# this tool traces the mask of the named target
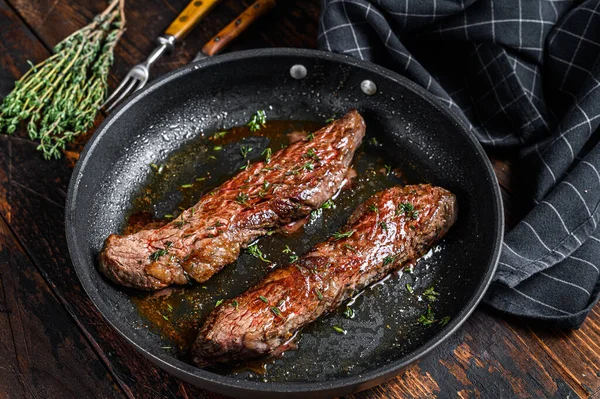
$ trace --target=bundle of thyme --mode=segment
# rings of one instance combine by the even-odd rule
[[[108,87],[107,82],[109,70],[113,62],[114,49],[124,30],[125,23],[124,8],[124,0],[112,0],[109,6],[89,24],[63,40],[54,49],[54,55],[37,65],[30,63],[31,69],[16,83],[13,91],[5,97],[0,107],[0,132],[11,134],[15,131],[21,121],[27,122],[27,131],[31,140],[39,140],[38,150],[42,151],[45,159],[60,158],[65,145],[77,136],[92,127],[99,109],[106,97]]]

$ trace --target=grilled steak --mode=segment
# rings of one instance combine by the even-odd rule
[[[299,329],[336,308],[353,294],[421,256],[444,235],[456,220],[457,212],[455,196],[446,190],[428,185],[416,185],[403,187],[394,187],[378,193],[357,208],[342,230],[326,241],[315,246],[312,250],[290,265],[271,271],[261,283],[235,299],[224,302],[209,315],[192,348],[193,360],[200,366],[251,358],[286,350],[288,341]]]
[[[364,120],[354,109],[343,117],[326,126],[304,140],[296,142],[272,155],[269,161],[255,163],[204,197],[193,207],[186,210],[175,220],[159,228],[145,229],[129,235],[109,235],[99,258],[99,268],[109,279],[126,286],[148,290],[164,288],[172,284],[186,284],[190,278],[199,282],[205,281],[227,264],[233,262],[239,255],[241,249],[254,240],[272,230],[303,218],[332,196],[342,185],[356,149],[361,143],[365,130]]]

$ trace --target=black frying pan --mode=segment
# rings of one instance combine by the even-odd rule
[[[74,171],[67,198],[66,227],[70,254],[83,287],[105,318],[144,355],[169,372],[203,388],[234,396],[274,397],[283,394],[302,398],[309,394],[334,397],[371,387],[397,375],[404,367],[422,357],[459,328],[480,301],[492,278],[499,256],[503,232],[503,215],[498,185],[486,155],[466,126],[427,92],[389,70],[345,56],[310,50],[268,49],[234,53],[207,59],[172,72],[135,95],[103,122],[86,147]],[[264,377],[245,369],[205,370],[194,367],[187,361],[184,353],[162,349],[171,343],[139,313],[131,300],[140,296],[110,284],[96,270],[96,258],[108,234],[122,231],[133,204],[155,172],[147,165],[164,160],[197,142],[198,137],[227,127],[244,124],[256,109],[266,109],[269,119],[316,121],[321,123],[332,115],[341,115],[351,108],[357,108],[367,122],[367,137],[376,137],[389,160],[405,171],[404,183],[428,182],[445,187],[458,195],[459,219],[437,251],[418,264],[414,275],[397,276],[365,292],[353,306],[357,316],[350,321],[335,313],[302,332],[299,348],[268,364]],[[266,272],[255,259],[245,255],[207,283],[207,290],[227,288],[227,295],[239,294]],[[424,305],[404,289],[407,282],[422,288],[433,283],[441,298],[432,305],[437,316],[452,316],[448,325],[423,326],[415,322]],[[349,206],[335,211],[327,223],[309,229],[294,242],[299,253],[341,226],[351,210]],[[185,162],[181,173],[193,175],[204,171],[206,154],[199,152],[195,162]],[[151,208],[159,217],[180,193],[175,188]],[[350,334],[340,336],[330,327],[342,323]],[[274,236],[260,241],[264,248],[280,244]],[[217,168],[232,168],[226,162]],[[203,302],[204,310],[212,307]]]

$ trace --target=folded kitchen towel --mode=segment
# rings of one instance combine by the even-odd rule
[[[518,152],[520,161],[518,177],[524,184],[520,192],[532,202],[529,211],[517,225],[506,234],[498,270],[485,301],[490,305],[506,313],[554,322],[563,327],[578,328],[598,299],[600,290],[600,207],[600,59],[600,1],[594,0],[573,2],[552,0],[461,0],[323,0],[318,43],[321,49],[350,55],[380,64],[396,71],[425,88],[464,120],[485,148]]]

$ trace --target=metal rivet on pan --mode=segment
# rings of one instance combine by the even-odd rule
[[[297,65],[293,65],[290,69],[290,75],[295,79],[301,79],[305,78],[307,74],[307,70],[305,66],[300,64],[295,64]]]
[[[361,89],[365,94],[370,95],[374,95],[377,91],[377,87],[375,83],[373,81],[369,80],[363,80],[360,85]]]

